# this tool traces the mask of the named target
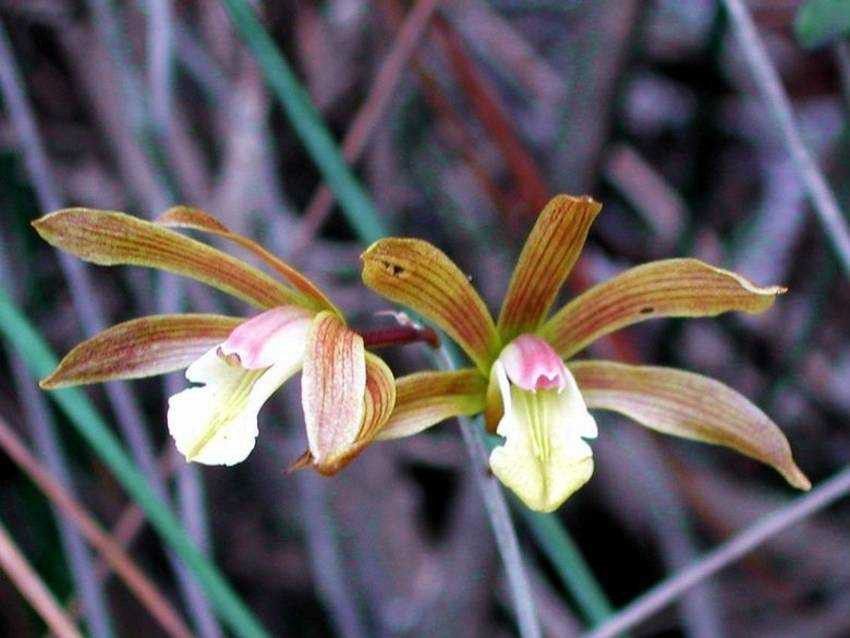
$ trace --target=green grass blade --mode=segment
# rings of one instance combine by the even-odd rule
[[[373,202],[355,177],[342,157],[335,142],[305,90],[272,39],[258,20],[254,11],[245,0],[221,0],[239,33],[255,56],[266,78],[268,84],[284,108],[290,122],[316,164],[325,182],[339,202],[347,219],[360,239],[370,244],[386,234]]]
[[[533,534],[538,544],[549,559],[564,586],[573,598],[582,614],[591,625],[596,625],[613,615],[614,609],[605,594],[569,533],[554,515],[535,512],[512,500],[515,509],[523,518],[526,524]]]
[[[537,512],[528,509],[515,498],[510,498],[514,510],[522,516],[526,525],[531,531],[543,553],[547,556],[563,585],[573,598],[585,619],[592,625],[598,624],[613,615],[614,609],[571,536],[556,515]],[[498,436],[486,436],[487,448],[491,450],[499,444]]]
[[[846,0],[808,0],[798,9],[794,23],[795,32],[798,40],[804,47],[813,48],[833,43],[850,34],[850,3]]]
[[[236,635],[247,637],[267,636],[267,633],[213,564],[197,549],[173,514],[152,492],[144,476],[132,462],[120,443],[82,391],[72,388],[49,393],[78,432],[110,469],[135,502],[145,511],[150,522],[168,546],[172,548],[195,574],[222,619]],[[20,353],[36,378],[43,378],[55,368],[57,359],[44,341],[3,290],[0,288],[0,331]]]

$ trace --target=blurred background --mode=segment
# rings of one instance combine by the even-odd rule
[[[28,600],[55,601],[72,623],[91,636],[231,635],[198,584],[210,581],[151,529],[95,434],[79,435],[98,416],[115,433],[149,489],[161,496],[269,634],[315,636],[511,636],[517,631],[505,574],[456,421],[410,439],[375,445],[334,479],[283,471],[306,448],[297,381],[263,410],[257,448],[245,463],[230,469],[188,466],[173,452],[164,421],[167,395],[186,384],[179,376],[96,386],[66,400],[75,406],[94,403],[95,417],[56,403],[34,385],[32,368],[48,364],[37,334],[59,355],[109,324],[156,312],[250,312],[201,285],[137,269],[82,266],[40,242],[28,223],[50,210],[74,204],[123,211],[151,220],[176,202],[198,205],[305,271],[361,326],[391,325],[387,303],[360,286],[358,254],[371,239],[386,233],[420,236],[438,244],[460,264],[495,311],[519,249],[538,211],[554,193],[588,194],[605,203],[564,298],[637,262],[688,254],[739,272],[761,284],[785,284],[791,290],[765,315],[647,322],[593,348],[595,355],[681,367],[718,378],[753,400],[780,425],[815,486],[850,460],[850,313],[840,214],[849,209],[850,4],[841,1],[577,0],[328,0],[324,2],[0,0],[0,291],[0,440],[0,516],[4,574],[0,579],[0,635],[43,636],[47,627]],[[543,634],[578,635],[796,496],[770,469],[725,450],[660,437],[611,415],[601,415],[595,478],[544,524],[512,510]],[[850,505],[841,503],[788,528],[629,629],[632,636],[850,636]],[[157,594],[146,598],[124,584],[80,535],[79,516],[95,519]],[[397,373],[431,366],[425,345],[385,351]],[[61,486],[81,508],[71,515],[45,485]],[[801,172],[801,152],[813,158],[815,174]],[[809,195],[815,183],[828,186],[814,206]],[[356,180],[347,179],[339,154],[352,166]],[[31,480],[40,467],[47,483]]]

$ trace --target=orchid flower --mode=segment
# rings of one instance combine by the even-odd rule
[[[377,438],[387,439],[419,432],[449,417],[484,412],[488,429],[504,439],[489,456],[491,472],[532,510],[553,511],[590,479],[594,466],[589,440],[597,436],[597,426],[588,409],[616,411],[655,431],[728,447],[775,467],[795,488],[809,489],[810,483],[794,462],[787,440],[771,419],[742,396],[716,380],[681,370],[594,360],[571,361],[572,357],[603,335],[649,318],[714,316],[727,311],[762,312],[770,307],[783,287],[759,287],[736,274],[693,259],[667,259],[635,267],[584,292],[549,317],[549,313],[564,282],[578,258],[591,225],[602,206],[590,198],[559,195],[544,208],[524,246],[496,322],[466,276],[443,252],[425,241],[408,238],[388,238],[377,241],[362,254],[364,283],[386,298],[409,307],[444,330],[465,352],[475,366],[455,371],[417,373],[397,379],[396,408]]]
[[[195,385],[169,398],[167,418],[169,431],[187,462],[232,465],[245,459],[254,446],[258,431],[258,412],[271,395],[287,380],[302,369],[302,401],[309,449],[298,466],[310,465],[323,474],[335,473],[372,440],[386,422],[396,397],[392,372],[380,358],[365,350],[362,336],[348,328],[340,311],[310,280],[253,241],[230,231],[226,226],[197,208],[175,207],[166,212],[155,224],[122,213],[78,208],[56,211],[34,222],[35,228],[46,241],[87,261],[102,265],[135,265],[156,268],[199,280],[259,309],[260,313],[249,319],[209,314],[181,314],[149,316],[118,324],[76,346],[41,384],[45,389],[162,374],[186,368],[186,379]],[[274,277],[213,247],[180,234],[170,228],[192,229],[220,236],[253,253],[279,277]]]

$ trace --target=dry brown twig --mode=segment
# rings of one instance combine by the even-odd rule
[[[0,566],[21,593],[30,603],[54,634],[60,638],[82,638],[82,634],[77,629],[65,613],[11,538],[4,526],[0,522]]]

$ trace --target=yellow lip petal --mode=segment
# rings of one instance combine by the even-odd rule
[[[193,278],[210,285],[260,308],[269,308],[281,305],[304,303],[302,296],[250,265],[218,250],[161,226],[122,213],[81,208],[70,208],[51,213],[33,222],[33,226],[46,241],[84,260],[101,265],[132,265],[156,268]]]
[[[277,389],[301,367],[300,357],[284,358],[270,368],[253,370],[231,365],[219,356],[216,347],[211,349],[188,368],[186,375],[189,380],[202,385],[185,390],[170,397],[167,417],[169,430],[179,450],[188,461],[211,465],[233,465],[245,459],[253,448],[258,432],[258,413],[262,406]]]
[[[728,447],[770,465],[784,476],[792,486],[805,490],[810,489],[810,482],[794,462],[788,440],[768,416],[744,397],[720,382],[694,373],[663,367],[635,366],[606,361],[582,361],[567,364],[573,373],[589,407],[611,410],[622,414],[649,428],[664,433]]]
[[[461,346],[482,372],[486,373],[500,348],[500,342],[491,316],[485,305],[464,274],[442,251],[425,241],[407,238],[388,238],[377,241],[361,255],[363,265],[362,278],[366,285],[390,300],[408,306],[439,326]]]
[[[504,408],[504,415],[497,428],[497,434],[505,438],[504,444],[494,449],[490,457],[490,466],[495,476],[533,510],[547,512],[555,510],[589,479],[593,471],[592,451],[581,436],[596,436],[596,426],[571,375],[564,391],[550,390],[527,391],[509,383],[501,364],[497,362],[496,367]]]
[[[589,197],[574,197],[567,195],[559,195],[550,201],[541,213],[526,241],[513,273],[508,290],[503,302],[498,322],[499,333],[506,343],[522,333],[536,330],[545,318],[564,282],[581,253],[590,227],[603,206]]]
[[[735,273],[715,267],[695,259],[670,259],[652,262],[633,268],[588,290],[567,304],[538,330],[538,334],[549,342],[564,359],[569,358],[600,337],[626,326],[648,319],[659,317],[691,317],[714,316],[729,311],[762,312],[772,306],[777,295],[786,290],[778,286],[760,287]]]

